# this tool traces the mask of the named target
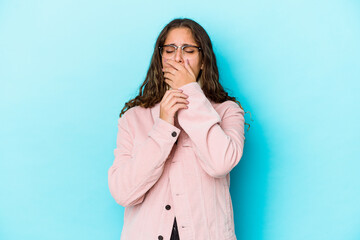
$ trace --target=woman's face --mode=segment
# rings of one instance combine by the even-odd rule
[[[193,38],[191,30],[187,28],[182,27],[180,28],[175,28],[171,30],[170,30],[164,43],[164,45],[173,44],[177,46],[182,46],[187,44],[197,46],[196,42]],[[203,69],[203,65],[201,57],[201,53],[199,52],[196,56],[189,59],[189,64],[193,71],[197,79],[200,69]],[[184,59],[182,55],[181,48],[178,48],[174,57],[172,59],[181,64],[185,67],[185,64],[186,58]],[[162,56],[162,66],[172,66],[164,62],[164,58]]]

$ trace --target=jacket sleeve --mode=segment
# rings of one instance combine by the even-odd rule
[[[222,119],[213,107],[210,101],[207,99],[200,86],[197,82],[193,82],[180,87],[184,93],[188,95],[188,109],[181,109],[178,114],[178,122],[183,129],[189,136],[193,143],[195,152],[199,158],[201,167],[211,176],[218,178],[225,177],[238,163],[242,157],[245,137],[244,134],[244,111],[239,105],[232,101],[226,102],[227,106]]]
[[[127,121],[125,113],[122,117],[118,119],[118,130],[116,144],[116,148],[114,152],[115,159],[112,166],[108,169],[108,181],[110,192],[117,203],[125,207],[135,205],[143,202],[146,193],[159,179],[163,171],[165,162],[173,146],[179,135],[180,129],[165,121],[160,118],[156,118],[152,129],[148,132],[147,137],[143,144],[137,148],[136,152],[133,151],[133,143],[134,137]]]

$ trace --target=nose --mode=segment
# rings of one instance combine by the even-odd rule
[[[183,62],[182,49],[179,47],[180,48],[176,49],[175,56],[175,61],[179,62]]]

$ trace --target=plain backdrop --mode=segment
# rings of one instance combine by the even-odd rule
[[[244,240],[360,240],[360,142],[359,138],[360,26],[360,2],[355,0],[299,1],[237,1],[233,0],[217,1],[83,1],[19,1],[1,0],[0,6],[0,240],[119,239],[123,223],[124,208],[115,202],[108,189],[107,172],[114,159],[113,151],[116,145],[117,120],[125,102],[136,96],[147,72],[157,36],[163,27],[175,17],[189,17],[202,25],[210,36],[217,59],[222,84],[231,96],[236,96],[246,111],[246,122],[251,125],[245,135],[246,139],[243,158],[231,173],[231,189],[237,238]]]

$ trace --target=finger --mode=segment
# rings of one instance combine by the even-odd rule
[[[171,59],[167,59],[165,63],[166,64],[171,67],[176,68],[174,69],[178,70],[174,65],[174,64]]]
[[[165,102],[168,97],[172,92],[178,92],[179,93],[183,90],[179,89],[170,89],[166,91],[163,97],[161,102]]]
[[[177,113],[179,109],[186,109],[189,107],[182,103],[178,103],[176,104],[168,110],[168,114],[173,115],[171,116],[175,116]]]
[[[177,89],[175,86],[174,82],[175,84],[175,81],[173,79],[174,76],[170,74],[166,73],[168,74],[164,75],[164,79],[166,80],[164,80],[171,88],[169,89]]]
[[[164,73],[164,78],[167,78],[173,81],[173,79],[175,75],[174,75],[170,73]]]
[[[171,69],[176,72],[177,70],[178,72],[178,69],[174,67],[175,66],[168,64],[166,64],[163,66],[168,68]]]
[[[168,106],[170,109],[173,108],[178,104],[185,104],[183,105],[187,106],[189,102],[185,99],[181,98],[174,98],[170,100],[168,104]]]
[[[186,104],[178,103],[173,106],[173,110],[176,112],[180,109],[187,109],[188,107]]]
[[[171,59],[169,59],[165,62],[172,66],[176,69],[178,70],[183,69],[184,69],[184,66],[181,64]]]
[[[167,105],[173,100],[171,99],[187,99],[188,97],[187,95],[181,92],[177,92],[173,91],[175,92],[169,92],[169,94],[165,97],[164,98],[164,104]]]
[[[182,102],[188,104],[189,102],[186,97],[178,93],[179,94],[172,93],[174,94],[169,95],[168,99],[167,100],[167,105],[168,103],[171,107],[172,106],[177,102]]]
[[[161,70],[165,73],[170,73],[174,75],[175,75],[176,69],[175,69],[172,67],[165,67]]]
[[[180,89],[170,89],[168,90],[167,90],[162,98],[162,102],[165,102],[169,96],[170,94],[171,96],[172,92],[176,92],[179,93],[183,91]],[[171,80],[165,79],[165,82],[169,85],[171,86]]]
[[[171,106],[178,102],[180,102],[188,104],[189,102],[186,98],[180,97],[174,97],[176,96],[172,97],[169,101],[169,103]]]
[[[171,90],[176,89],[174,87],[174,83],[171,79],[167,78],[164,79],[166,80],[164,80],[166,84],[170,87],[169,90]]]

